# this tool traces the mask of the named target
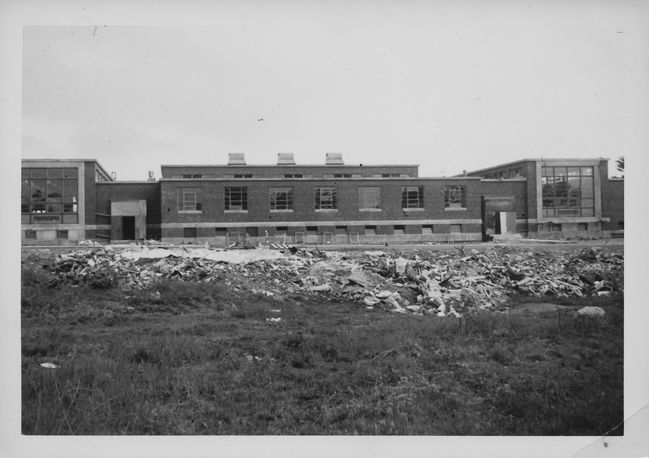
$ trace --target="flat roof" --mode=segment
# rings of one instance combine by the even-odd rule
[[[244,164],[239,165],[217,164],[202,165],[200,164],[186,164],[182,165],[168,164],[162,164],[161,167],[199,167],[203,168],[210,167],[260,167],[269,168],[273,167],[277,168],[282,167],[353,167],[419,167],[419,164],[385,164],[381,165],[371,164],[333,164],[329,165],[325,164]]]
[[[21,161],[22,163],[37,162],[59,163],[82,162],[92,162],[96,164],[99,169],[103,172],[109,177],[112,176],[107,171],[97,159],[82,159],[84,158],[76,159],[30,159],[22,158]]]
[[[494,169],[513,165],[528,162],[544,162],[548,161],[553,162],[588,162],[606,160],[610,160],[607,158],[557,158],[544,157],[540,158],[530,158],[522,159],[510,162],[487,167],[485,168],[474,170],[466,172],[470,174],[473,173],[477,173]]]

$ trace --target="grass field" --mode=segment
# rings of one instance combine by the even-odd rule
[[[111,434],[205,435],[218,434],[580,435],[622,434],[623,402],[623,298],[619,296],[554,300],[568,307],[554,311],[516,313],[537,298],[513,297],[510,313],[482,312],[458,318],[393,314],[321,295],[279,294],[272,296],[236,293],[223,282],[200,283],[166,280],[133,292],[114,287],[52,286],[44,272],[24,268],[22,291],[22,430],[24,434],[66,435]],[[571,318],[575,306],[598,305],[607,311],[604,321],[584,323]],[[58,364],[56,370],[40,367],[43,362]]]

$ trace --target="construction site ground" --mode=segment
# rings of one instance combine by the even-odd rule
[[[24,434],[353,434],[450,435],[622,435],[623,387],[624,258],[622,240],[571,243],[495,243],[452,245],[349,247],[295,247],[283,249],[219,250],[198,246],[97,246],[24,248],[22,255],[22,429]]]

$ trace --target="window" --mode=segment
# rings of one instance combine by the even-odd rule
[[[201,179],[203,176],[200,174],[183,174],[182,177],[184,179]]]
[[[201,211],[201,204],[197,202],[198,188],[178,188],[178,211],[185,212],[192,212]]]
[[[549,223],[549,228],[550,232],[561,232],[562,230],[562,226],[561,224],[553,223]]]
[[[303,174],[284,174],[284,178],[303,178]]]
[[[422,233],[425,234],[432,234],[433,232],[433,225],[423,225],[422,228]]]
[[[351,178],[352,176],[351,174],[347,173],[341,174],[343,173],[338,173],[340,174],[333,174],[333,178]]]
[[[407,209],[412,209],[414,208],[423,209],[424,205],[423,198],[423,186],[417,187],[402,187],[402,208]]]
[[[227,234],[227,228],[215,227],[215,236],[220,237],[225,237]]]
[[[25,239],[36,239],[36,231],[32,230],[26,230],[24,234],[25,234]]]
[[[270,188],[269,196],[270,202],[270,211],[292,211],[293,205],[292,198],[293,188]]]
[[[56,238],[59,239],[68,239],[68,230],[57,230],[56,233]]]
[[[376,235],[377,226],[365,226],[365,235]]]
[[[233,177],[235,179],[248,179],[253,178],[253,174],[234,174]]]
[[[183,234],[184,238],[196,238],[197,236],[197,228],[185,227],[187,228],[183,228]]]
[[[461,233],[462,231],[462,225],[460,224],[449,224],[450,228],[449,229],[450,233]]]
[[[288,235],[288,227],[276,227],[275,231],[275,235]]]
[[[225,187],[225,211],[247,211],[247,187]]]
[[[543,167],[541,179],[542,193],[542,212],[544,217],[563,216],[594,216],[594,194],[593,167]]]
[[[336,194],[336,187],[322,187],[320,188],[315,188],[315,210],[333,210],[337,209]]]
[[[337,235],[346,235],[347,233],[347,226],[335,226],[335,228],[334,233]]]
[[[466,186],[462,185],[450,185],[444,187],[444,201],[446,209],[457,208],[466,208]]]
[[[577,223],[577,230],[580,231],[588,231],[588,223]]]
[[[381,210],[381,191],[380,187],[359,187],[359,209],[364,210]]]
[[[68,223],[76,224],[78,220],[78,174],[76,168],[23,168],[21,172],[22,179],[21,186],[21,210],[22,216],[21,221],[25,223],[57,223],[64,219]],[[64,218],[61,213],[69,214]],[[39,218],[33,215],[44,215]]]
[[[394,228],[394,234],[397,235],[404,235],[405,233],[405,226],[403,225],[395,225]]]

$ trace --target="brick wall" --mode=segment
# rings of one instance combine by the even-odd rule
[[[327,174],[345,173],[350,174],[359,174],[365,177],[370,177],[374,174],[389,174],[402,173],[414,177],[418,177],[418,165],[387,165],[383,166],[369,165],[365,166],[357,165],[328,166],[324,165],[266,166],[257,165],[235,166],[189,166],[173,166],[163,165],[161,169],[163,178],[179,178],[187,174],[199,174],[206,178],[224,178],[230,175],[239,174],[252,174],[256,178],[268,177],[279,178],[284,178],[284,174],[301,174],[305,176],[309,175],[314,178],[322,177]]]

